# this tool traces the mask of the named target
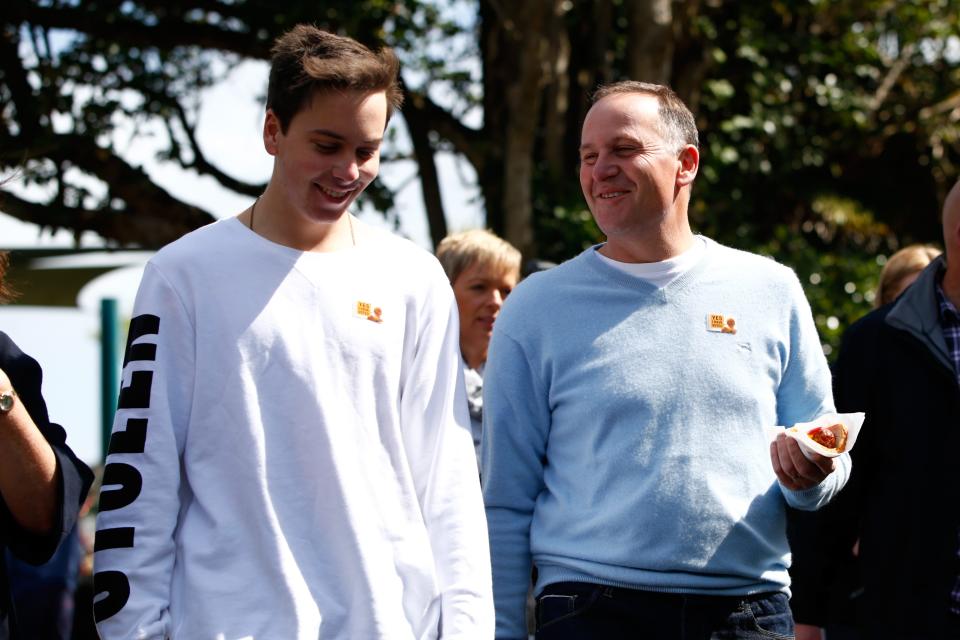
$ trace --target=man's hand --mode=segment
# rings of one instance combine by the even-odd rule
[[[771,444],[771,458],[774,470],[781,483],[789,489],[796,491],[808,489],[821,483],[835,468],[834,459],[811,452],[812,460],[808,460],[797,441],[781,432]]]

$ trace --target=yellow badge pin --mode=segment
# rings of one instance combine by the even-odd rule
[[[737,323],[734,317],[722,314],[711,313],[707,315],[707,331],[731,334],[737,334]]]
[[[383,312],[381,307],[372,305],[370,302],[358,301],[355,306],[355,313],[356,317],[378,323],[383,323]]]

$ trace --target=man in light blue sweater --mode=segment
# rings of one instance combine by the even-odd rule
[[[833,410],[829,373],[808,304],[794,272],[768,259],[725,247],[691,232],[686,209],[699,164],[698,137],[692,114],[668,87],[625,81],[599,89],[582,130],[580,179],[585,198],[607,242],[521,284],[505,305],[495,328],[487,364],[482,462],[493,565],[498,638],[526,638],[524,606],[532,565],[537,568],[537,638],[717,638],[792,637],[787,568],[790,556],[785,531],[785,506],[816,510],[841,489],[851,470],[848,456],[806,459],[795,441],[780,435],[771,444],[766,427],[808,421]]]

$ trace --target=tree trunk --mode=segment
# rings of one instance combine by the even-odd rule
[[[483,70],[483,106],[484,110],[483,141],[476,144],[482,149],[481,153],[485,159],[483,166],[477,169],[479,184],[484,200],[487,227],[501,237],[505,236],[506,218],[503,199],[503,176],[502,172],[504,148],[499,142],[505,139],[507,106],[505,87],[509,84],[510,74],[515,61],[504,57],[502,10],[496,2],[481,0],[479,9],[480,21],[480,35],[479,40]]]
[[[435,159],[435,151],[430,141],[430,132],[429,123],[422,118],[420,110],[408,109],[403,115],[411,140],[420,178],[421,189],[432,243],[435,248],[448,232],[441,196],[438,174]],[[419,98],[406,91],[406,100],[408,104],[415,101]]]
[[[696,116],[698,110],[702,83],[711,64],[702,36],[695,33],[693,25],[700,10],[700,0],[688,0],[675,14],[675,51],[671,79],[672,87]]]
[[[570,37],[559,15],[555,20],[556,26],[550,30],[551,50],[556,52],[554,64],[554,81],[546,88],[545,117],[543,136],[544,160],[547,170],[548,188],[570,177],[567,174],[570,168],[565,153],[565,143],[568,134],[567,121],[570,104],[570,85],[569,70],[571,51]]]
[[[506,136],[505,140],[506,154],[503,166],[503,205],[505,213],[505,238],[528,256],[535,255],[536,249],[533,228],[533,190],[534,154],[544,90],[557,76],[558,53],[557,46],[562,40],[550,35],[561,28],[559,18],[563,13],[563,1],[555,0],[549,3],[543,2],[518,3],[510,6],[503,43],[515,53],[512,57],[517,65],[507,90]]]
[[[627,69],[630,79],[666,85],[670,80],[674,51],[673,28],[673,17],[671,0],[630,0],[628,7]]]

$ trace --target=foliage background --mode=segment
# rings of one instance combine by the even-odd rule
[[[391,148],[387,156],[416,160],[433,241],[447,233],[435,158],[440,150],[459,154],[477,170],[488,225],[531,256],[561,261],[601,238],[585,208],[575,176],[579,127],[596,84],[627,77],[671,84],[694,109],[701,132],[703,162],[690,212],[695,229],[727,244],[767,254],[794,267],[804,283],[828,352],[835,350],[842,328],[869,308],[881,262],[895,249],[910,242],[940,242],[939,211],[944,195],[958,177],[960,102],[960,0],[847,0],[773,0],[762,4],[719,0],[539,0],[531,3],[496,0],[333,0],[320,2],[97,0],[7,0],[0,14],[0,166],[43,188],[44,197],[28,199],[9,191],[0,195],[5,213],[46,227],[96,232],[114,246],[158,247],[213,219],[210,213],[173,196],[124,159],[112,135],[122,121],[163,122],[166,138],[163,160],[209,176],[233,191],[254,196],[264,187],[230,175],[208,159],[196,139],[199,91],[220,82],[241,59],[267,59],[271,40],[297,22],[312,22],[372,44],[395,46],[403,61],[406,98],[403,119],[411,143],[408,149]],[[369,192],[368,202],[393,217],[392,194],[381,186]]]

